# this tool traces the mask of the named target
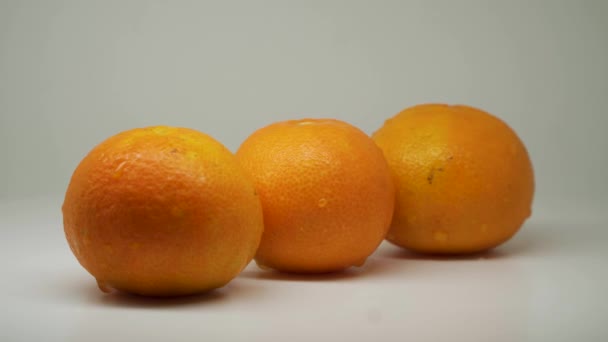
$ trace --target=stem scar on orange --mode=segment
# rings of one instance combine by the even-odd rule
[[[242,143],[236,155],[253,180],[261,199],[264,215],[265,231],[255,259],[259,265],[287,272],[314,273],[335,271],[362,264],[384,239],[389,227],[393,211],[395,192],[388,166],[381,151],[367,135],[350,124],[332,119],[306,119],[274,123],[255,132]]]
[[[530,216],[534,190],[534,176],[531,162],[524,144],[508,125],[494,116],[479,109],[461,105],[426,104],[408,108],[387,121],[372,137],[383,151],[392,171],[397,190],[397,199],[391,228],[387,238],[392,243],[418,252],[435,253],[472,253],[492,248],[508,240],[519,230],[525,220]]]
[[[74,172],[67,190],[63,207],[64,230],[69,245],[81,265],[96,278],[101,289],[105,291],[111,288],[142,295],[165,296],[192,294],[223,286],[236,276],[253,258],[263,232],[263,221],[261,204],[252,184],[233,154],[213,138],[191,129],[159,126],[126,131],[111,137],[94,148],[80,163]]]

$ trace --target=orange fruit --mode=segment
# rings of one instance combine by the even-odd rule
[[[373,134],[373,139],[383,151],[392,171],[397,190],[397,197],[393,221],[387,239],[394,244],[419,252],[436,253],[465,253],[478,252],[497,246],[512,237],[530,215],[534,189],[534,179],[532,165],[524,144],[510,127],[499,119],[481,110],[461,105],[425,104],[406,109],[385,122],[384,126]]]
[[[265,230],[255,258],[258,265],[287,272],[308,273],[330,272],[361,265],[383,240],[388,230],[394,206],[394,187],[388,167],[381,151],[367,135],[358,129],[344,122],[331,119],[306,119],[275,123],[256,131],[242,143],[236,155],[244,167],[252,177],[261,199],[264,215]]]
[[[80,163],[74,172],[68,187],[62,209],[65,234],[70,247],[81,265],[96,278],[101,289],[106,291],[110,288],[143,295],[164,296],[192,294],[223,286],[236,276],[252,259],[261,238],[263,223],[261,204],[251,181],[243,171],[233,154],[213,138],[191,129],[160,126],[125,131],[109,138],[94,148]]]

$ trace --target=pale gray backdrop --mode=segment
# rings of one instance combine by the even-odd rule
[[[600,204],[608,192],[605,175],[608,162],[608,115],[608,1],[156,1],[0,1],[0,198],[25,198],[41,195],[62,196],[75,166],[93,146],[110,135],[132,127],[162,124],[192,127],[212,135],[234,151],[250,132],[273,121],[307,116],[341,118],[371,133],[387,118],[405,107],[424,102],[462,103],[480,107],[504,119],[518,132],[530,150],[537,177],[537,205],[554,201]]]
[[[0,1],[0,330],[0,341],[275,341],[460,341],[608,341],[608,307],[602,303],[607,287],[608,157],[608,1],[520,1],[287,1]],[[62,229],[61,200],[75,166],[94,145],[120,131],[135,127],[162,124],[192,127],[210,134],[234,150],[254,130],[274,121],[308,116],[341,118],[371,133],[402,108],[425,102],[464,103],[482,108],[506,120],[527,144],[536,170],[537,192],[533,216],[512,241],[487,254],[448,259],[410,255],[385,242],[362,267],[338,274],[306,277],[263,272],[252,263],[226,287],[204,296],[161,300],[102,294],[69,250]]]

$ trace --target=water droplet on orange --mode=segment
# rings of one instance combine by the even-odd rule
[[[443,231],[436,231],[433,233],[433,237],[436,241],[441,242],[447,242],[447,241],[449,238],[449,234]]]
[[[100,290],[105,293],[110,293],[113,291],[112,289],[105,281],[97,279],[97,284]]]

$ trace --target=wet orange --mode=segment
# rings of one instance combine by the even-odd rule
[[[387,164],[380,150],[366,134],[351,125],[341,121],[329,119],[306,119],[274,123],[255,132],[242,144],[237,152],[237,157],[252,177],[261,199],[264,213],[265,231],[255,259],[259,265],[287,272],[317,273],[335,271],[362,264],[384,239],[390,224],[394,202],[394,187]]]
[[[102,290],[116,289],[143,295],[162,296],[193,294],[223,286],[236,276],[251,260],[260,241],[263,228],[261,204],[252,184],[231,152],[211,137],[190,129],[160,126],[126,131],[109,138],[94,148],[80,163],[74,172],[67,190],[63,207],[64,229],[69,245],[80,263],[96,278]]]
[[[460,105],[426,104],[408,108],[387,121],[383,127],[373,134],[373,139],[383,151],[392,171],[397,190],[397,198],[392,225],[387,238],[390,242],[418,252],[451,254],[478,252],[497,246],[512,237],[530,215],[534,190],[534,179],[531,161],[524,145],[514,131],[505,123],[491,114],[475,108]]]

